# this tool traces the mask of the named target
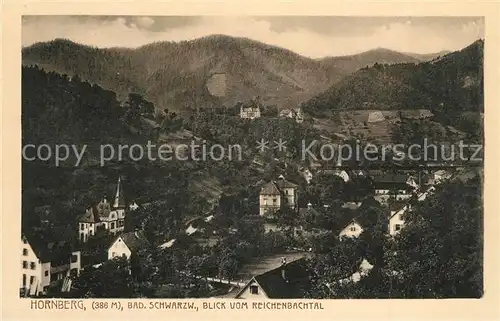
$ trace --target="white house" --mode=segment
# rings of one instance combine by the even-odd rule
[[[240,106],[240,118],[245,119],[253,119],[260,118],[261,116],[261,105],[257,97],[257,99],[244,103]]]
[[[22,234],[21,241],[21,260],[20,287],[21,293],[27,296],[35,296],[46,292],[51,283],[73,275],[79,275],[81,268],[81,255],[79,251],[72,251],[70,246],[65,242],[53,242],[46,244],[35,244],[35,242],[30,242],[26,236]]]
[[[353,219],[344,229],[343,228],[339,234],[339,238],[341,239],[345,237],[350,238],[355,238],[359,237],[363,230],[362,226],[357,222]]]
[[[108,259],[110,260],[116,257],[120,257],[124,256],[130,260],[131,254],[143,249],[147,246],[147,241],[137,232],[126,232],[128,233],[123,233],[115,239],[115,240],[108,249]]]
[[[411,208],[411,204],[408,204],[399,210],[395,211],[391,211],[391,215],[389,219],[389,233],[392,237],[393,236],[399,233],[400,231],[404,226],[405,222],[404,218],[404,214]]]

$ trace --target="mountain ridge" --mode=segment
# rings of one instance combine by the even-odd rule
[[[479,40],[461,50],[449,53],[419,64],[409,63],[391,64],[393,65],[378,64],[371,67],[363,68],[341,80],[322,93],[303,103],[304,109],[314,114],[322,113],[329,110],[364,109],[391,109],[422,108],[439,109],[442,104],[463,111],[483,111],[483,52],[484,40]]]
[[[327,62],[302,56],[290,50],[247,38],[218,35],[211,35],[195,39],[176,42],[163,41],[151,43],[135,48],[124,48],[120,47],[100,48],[79,44],[67,39],[58,38],[48,42],[41,42],[22,49],[23,65],[35,64],[45,69],[72,76],[76,74],[85,80],[116,92],[120,98],[131,92],[136,92],[153,102],[159,110],[166,109],[183,111],[219,105],[234,106],[237,102],[251,99],[256,96],[260,96],[265,104],[281,107],[295,106],[327,89],[345,76],[362,67],[358,62],[348,62],[343,64],[342,57],[332,63],[332,58]],[[417,60],[408,56],[398,59],[378,59],[385,61]]]

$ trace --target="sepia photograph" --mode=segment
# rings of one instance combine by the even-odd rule
[[[246,16],[22,15],[21,20],[21,102],[22,168],[19,298],[212,299],[266,300],[279,299],[301,299],[302,304],[319,304],[317,299],[478,299],[484,296],[484,74],[485,18],[480,16]]]

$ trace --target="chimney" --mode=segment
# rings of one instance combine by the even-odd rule
[[[312,204],[310,202],[307,204],[307,208],[310,209],[312,208]]]
[[[283,180],[285,179],[283,175],[282,174],[277,178]]]

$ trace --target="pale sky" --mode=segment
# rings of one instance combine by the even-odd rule
[[[146,17],[132,16],[23,16],[22,43],[26,47],[36,42],[49,41],[58,38],[65,38],[76,42],[101,48],[112,47],[137,47],[156,41],[174,41],[189,40],[213,34],[223,34],[231,36],[245,37],[292,50],[302,55],[314,58],[352,54],[380,47],[402,52],[423,53],[435,53],[443,50],[454,51],[465,47],[478,39],[484,39],[484,18],[480,17],[347,17],[325,16],[243,16],[239,17],[225,16],[150,16]]]

